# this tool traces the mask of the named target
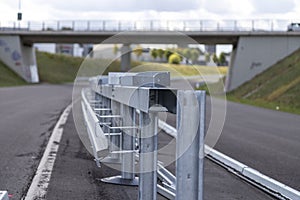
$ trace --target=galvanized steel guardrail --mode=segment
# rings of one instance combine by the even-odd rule
[[[69,20],[25,21],[0,21],[0,30],[7,31],[15,30],[26,31],[119,31],[117,32],[124,31],[287,31],[287,26],[292,22],[300,22],[296,20],[264,19],[247,19],[243,20],[137,20],[133,21],[117,20]]]
[[[166,88],[170,83],[170,72],[144,72],[142,73],[110,73],[108,77],[101,76],[90,79],[90,87],[82,90],[82,108],[87,130],[92,146],[95,159],[98,166],[102,163],[112,163],[120,165],[121,173],[119,176],[109,177],[101,179],[103,182],[124,185],[139,185],[139,200],[152,200],[157,198],[157,192],[170,199],[194,199],[203,200],[203,175],[204,135],[205,113],[205,92],[201,91],[184,91]],[[176,176],[167,170],[157,158],[158,134],[158,112],[169,112],[176,113],[177,119],[176,164]],[[157,183],[159,178],[160,184]]]

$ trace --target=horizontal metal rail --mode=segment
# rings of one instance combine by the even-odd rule
[[[101,128],[99,123],[100,123],[88,101],[85,94],[85,90],[82,90],[81,96],[82,98],[82,109],[86,124],[87,128],[88,135],[92,144],[92,147],[95,159],[97,160],[97,164],[99,165],[99,161],[101,157],[105,157],[107,155],[108,147],[108,143],[106,137],[103,132]]]
[[[113,20],[69,20],[35,21],[0,21],[0,30],[5,31],[11,31],[15,30],[24,31],[102,31],[100,32],[109,31],[113,31],[117,32],[124,31],[192,31],[287,31],[287,27],[293,20],[269,19],[256,19],[234,20],[227,19],[229,20],[139,20],[131,21],[119,20],[121,21]],[[293,22],[300,22],[300,20],[296,20]]]

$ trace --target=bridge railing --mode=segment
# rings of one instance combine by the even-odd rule
[[[139,20],[133,21],[99,20],[69,20],[47,21],[0,21],[0,30],[5,31],[17,30],[36,31],[113,31],[117,32],[124,31],[286,31],[288,24],[293,21],[290,20],[259,19],[261,20]]]
[[[104,182],[125,185],[139,185],[139,200],[152,200],[156,198],[158,192],[167,198],[180,200],[187,199],[203,200],[203,171],[205,108],[205,92],[201,91],[189,91],[177,90],[166,88],[170,83],[170,72],[143,72],[141,73],[110,73],[108,77],[99,76],[90,79],[90,87],[82,91],[82,103],[83,113],[88,134],[92,147],[95,159],[98,166],[102,163],[108,163],[119,166],[122,175],[100,179]],[[158,160],[158,133],[159,119],[158,114],[161,112],[167,112],[176,113],[177,119],[176,155],[176,177],[163,166],[163,162]],[[103,157],[98,154],[96,148],[101,150],[107,149],[107,155]],[[99,146],[95,145],[100,142],[94,140],[103,140]],[[138,179],[135,174],[139,174]],[[98,130],[100,126],[102,130]]]

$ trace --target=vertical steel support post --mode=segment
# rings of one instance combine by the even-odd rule
[[[176,198],[178,200],[188,199],[199,200],[203,200],[203,175],[204,141],[205,119],[205,92],[201,91],[196,92],[192,91],[181,91],[183,90],[177,92],[177,133],[178,131],[176,146]]]
[[[127,153],[123,153],[122,156],[122,178],[131,180],[135,179],[134,167],[135,167],[134,163],[135,163],[134,153],[133,152],[129,152]],[[125,129],[123,130],[122,131],[122,147],[121,147],[123,151],[133,151],[134,149],[134,137],[133,137],[136,130],[134,129]],[[130,107],[123,104],[121,106],[121,116],[123,116],[123,126],[129,126],[133,127],[135,123],[134,124],[135,116],[134,109]]]
[[[120,136],[110,136],[111,141],[111,151],[117,151],[121,150],[120,147]],[[117,102],[113,100],[111,100],[111,106],[110,108],[112,109],[111,114],[115,115],[119,115],[121,111],[121,107],[120,103]],[[118,120],[120,119],[112,119],[111,122],[112,123],[111,126],[119,126],[121,125],[119,121]],[[112,154],[111,157],[113,159],[119,160],[120,159],[120,155],[118,154]],[[118,130],[113,130],[113,132],[116,132],[120,130]]]
[[[141,130],[140,139],[140,153],[139,157],[140,161],[139,160],[140,165],[139,188],[139,200],[156,200],[157,192],[157,173],[156,175],[157,167],[157,131],[158,121],[157,112],[152,112],[148,113],[140,112],[140,126]]]

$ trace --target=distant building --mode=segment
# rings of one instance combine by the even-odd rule
[[[56,44],[56,53],[60,54],[71,55],[69,56],[74,56],[74,44]]]
[[[88,56],[89,55],[91,57],[93,57],[92,53],[93,55],[93,46],[95,45],[91,44],[83,44],[81,47],[83,48],[82,55],[84,57]]]
[[[211,55],[216,53],[216,45],[205,45],[205,51],[210,54],[211,54]]]

